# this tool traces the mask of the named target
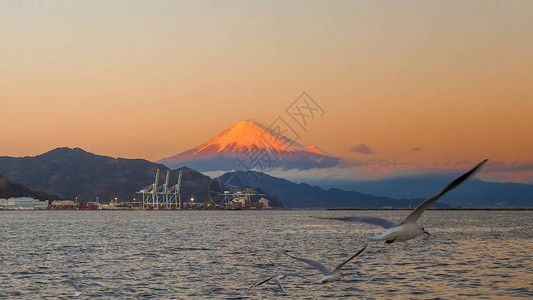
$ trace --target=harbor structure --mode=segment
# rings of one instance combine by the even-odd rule
[[[76,209],[76,202],[72,200],[54,200],[48,207],[48,209],[57,210],[72,210]]]
[[[49,201],[48,200],[42,201],[35,199],[31,197],[12,197],[8,199],[0,199],[0,208],[7,210],[35,210],[46,209],[48,205]]]
[[[170,170],[167,170],[165,182],[163,185],[159,185],[160,170],[157,169],[154,183],[146,187],[138,192],[136,193],[142,195],[142,204],[143,208],[148,209],[181,209],[182,207],[180,192],[181,186],[182,171],[179,172],[178,179],[176,184],[172,186],[169,185],[170,174]]]
[[[266,196],[266,194],[260,193],[254,189],[249,187],[245,187],[243,188],[236,188],[230,191],[227,190],[220,194],[224,199],[222,204],[223,208],[230,209],[239,209],[256,207],[258,206],[253,206],[251,201],[252,197],[262,196]],[[260,198],[267,200],[267,204],[268,206],[268,201],[265,197]]]
[[[269,205],[269,200],[266,198],[263,197],[257,202],[262,204],[262,208],[265,209],[270,209],[271,207]]]

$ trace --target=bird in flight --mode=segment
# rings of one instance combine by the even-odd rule
[[[73,297],[77,297],[80,296],[82,291],[86,288],[90,286],[96,286],[105,287],[105,284],[95,281],[91,282],[86,286],[84,288],[80,288],[78,284],[74,281],[70,279],[63,279],[65,280],[61,280],[54,282],[57,283],[63,283],[70,284],[76,291]]]
[[[370,216],[356,217],[328,218],[338,220],[350,222],[361,222],[380,226],[386,229],[386,231],[380,234],[372,236],[371,239],[378,240],[385,240],[385,243],[389,244],[398,241],[404,241],[412,239],[424,234],[430,234],[424,228],[416,223],[419,218],[423,213],[428,208],[446,193],[458,186],[471,177],[488,161],[485,159],[469,171],[458,177],[447,186],[439,193],[432,197],[426,200],[415,209],[399,224],[389,220]]]
[[[321,272],[324,276],[315,282],[318,283],[324,283],[331,282],[337,280],[342,276],[341,272],[341,268],[354,258],[360,254],[366,249],[366,244],[362,249],[352,256],[340,264],[332,271],[319,262],[314,260],[304,258],[295,256],[288,253],[288,250],[285,251],[285,254],[294,259],[304,262],[317,269]]]
[[[274,275],[267,278],[263,280],[258,281],[251,285],[248,289],[248,291],[254,287],[264,284],[272,280],[276,283],[283,293],[287,293],[286,292],[283,285],[282,286],[281,279],[282,279],[288,276],[295,276],[303,278],[306,278],[298,274],[292,273],[281,273],[283,274]]]

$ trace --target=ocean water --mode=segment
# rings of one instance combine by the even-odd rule
[[[382,230],[370,225],[315,218],[363,215],[377,216],[401,221],[409,211],[51,211],[15,212],[1,211],[0,218],[0,299],[70,299],[75,291],[67,284],[54,284],[56,280],[70,278],[79,281],[80,285],[93,280],[107,283],[105,288],[94,286],[88,287],[79,298],[118,299],[417,299],[486,299],[533,298],[533,211],[427,211],[420,221],[431,234],[405,242],[388,245],[382,242],[369,241],[368,237]],[[367,250],[346,265],[341,280],[321,285],[309,282],[322,277],[318,271],[283,254],[284,250],[290,250],[294,254],[319,260],[328,266],[334,267],[368,243]],[[282,280],[287,294],[282,293],[273,282],[247,290],[253,282],[281,272],[297,272],[309,278],[289,277]]]

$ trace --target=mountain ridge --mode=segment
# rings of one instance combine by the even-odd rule
[[[424,199],[396,199],[371,195],[352,191],[346,191],[334,188],[326,190],[318,186],[314,186],[304,183],[298,184],[285,179],[271,176],[260,172],[248,171],[237,171],[235,172],[229,172],[219,177],[220,182],[226,186],[248,186],[253,185],[280,199],[286,208],[313,208],[318,209],[349,208],[368,209],[391,208],[402,208],[418,206]],[[448,208],[452,207],[444,202],[436,203],[436,207],[443,208]]]
[[[154,183],[155,171],[160,168],[162,174],[170,170],[170,184],[177,182],[178,171],[183,171],[182,186],[182,199],[193,199],[205,203],[221,192],[220,186],[212,183],[217,181],[188,167],[182,167],[172,170],[163,165],[140,159],[132,159],[114,158],[91,153],[79,148],[68,148],[64,147],[55,149],[34,157],[0,157],[0,172],[5,178],[31,189],[57,195],[64,199],[73,199],[78,196],[81,202],[93,201],[97,195],[103,203],[116,198],[129,200],[137,195],[134,193]],[[421,184],[400,182],[395,188],[403,194],[386,194],[387,190],[378,181],[368,189],[363,188],[351,190],[336,188],[322,188],[312,181],[305,183],[295,183],[286,179],[273,177],[263,173],[254,171],[227,172],[219,181],[225,184],[229,176],[238,175],[239,185],[259,188],[269,195],[279,198],[287,208],[394,208],[415,206],[428,196],[432,196],[448,184],[450,179],[440,179],[434,182],[428,181]],[[533,207],[533,185],[517,184],[505,184],[486,182],[473,178],[449,193],[436,203],[439,208],[510,208]],[[317,178],[321,186],[333,179]],[[414,193],[414,187],[420,188],[425,194]]]
[[[23,197],[30,197],[41,200],[52,200],[59,199],[59,196],[44,192],[40,191],[36,191],[26,187],[20,184],[13,182],[0,174],[0,198]]]
[[[324,188],[329,188],[334,187],[348,191],[355,191],[380,196],[395,198],[426,198],[432,196],[437,192],[448,184],[455,178],[456,174],[434,174],[431,175],[389,178],[385,179],[360,181],[354,180],[344,180],[326,179],[319,181],[312,180],[307,182],[311,184],[318,184]],[[452,205],[459,207],[494,208],[510,208],[533,207],[533,185],[518,183],[505,182],[505,183],[485,181],[478,178],[471,178],[459,188],[451,191],[447,195],[446,202]]]
[[[162,174],[169,170],[166,166],[141,159],[134,159],[114,158],[90,153],[80,148],[60,147],[33,157],[0,157],[0,173],[10,180],[21,184],[29,188],[55,194],[65,199],[73,199],[77,197],[83,202],[94,201],[97,195],[102,202],[110,201],[116,197],[122,200],[130,201],[138,191],[154,182],[156,170],[160,169]],[[179,170],[183,172],[182,182],[186,184],[181,189],[184,199],[194,198],[203,201],[209,198],[208,188],[211,178],[187,167],[171,170],[170,182],[177,182]]]

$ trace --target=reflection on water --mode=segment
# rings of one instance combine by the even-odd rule
[[[313,218],[364,215],[372,215],[400,221],[407,215],[407,211],[178,211],[81,212],[44,211],[40,212],[0,212],[0,262],[0,298],[37,299],[69,298],[75,293],[69,285],[53,285],[54,280],[65,278],[103,281],[108,288],[88,287],[80,297],[147,299],[269,299],[281,297],[303,299],[332,298],[454,298],[496,298],[533,297],[533,211],[427,211],[419,221],[433,234],[402,243],[387,244],[371,241],[365,252],[345,266],[341,280],[323,285],[316,285],[296,276],[283,279],[287,294],[283,295],[273,282],[246,291],[253,282],[280,272],[297,272],[313,280],[321,277],[317,270],[283,255],[283,250],[290,250],[297,255],[317,259],[332,268],[360,249],[372,234],[378,233],[381,229],[368,225]]]

